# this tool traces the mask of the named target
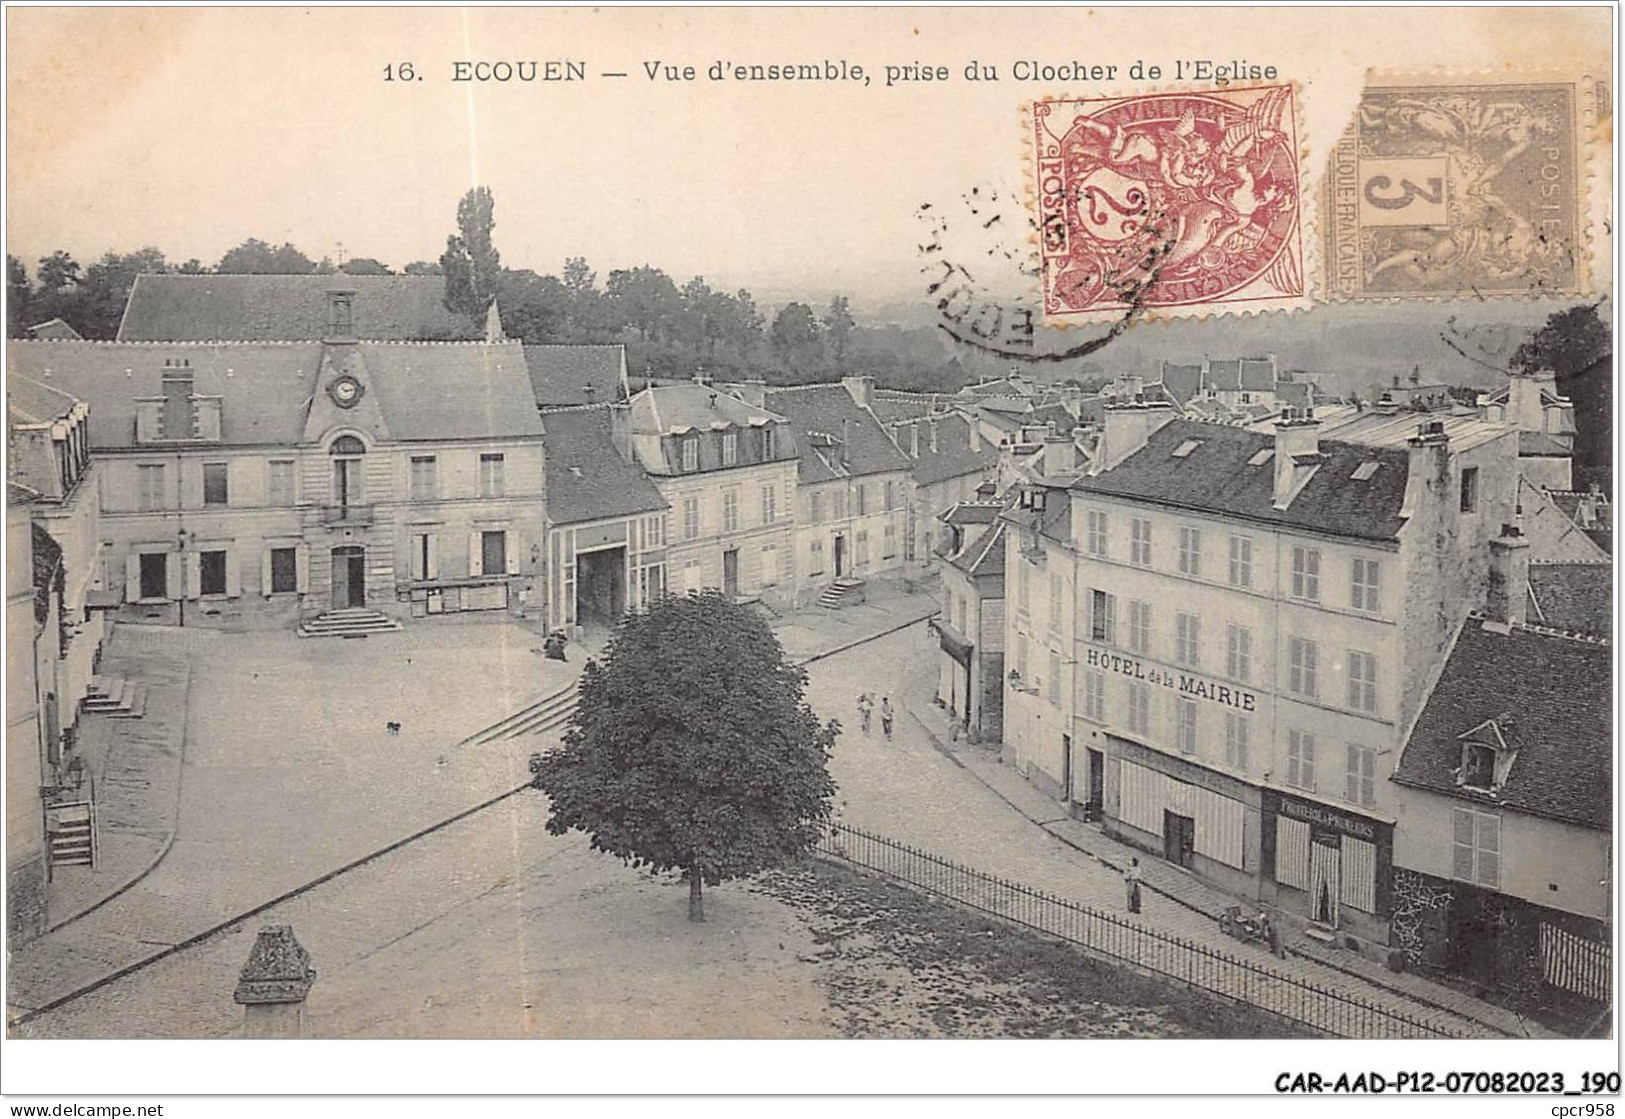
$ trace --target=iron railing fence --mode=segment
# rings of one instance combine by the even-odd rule
[[[1149,927],[1030,886],[977,871],[931,853],[851,826],[829,824],[816,849],[818,855],[849,863],[970,908],[1068,942],[1094,954],[1152,972],[1266,1012],[1294,1024],[1337,1037],[1367,1039],[1401,1039],[1476,1036],[1439,1021],[1432,1022]]]

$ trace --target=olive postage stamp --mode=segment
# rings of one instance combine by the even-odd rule
[[[1034,181],[1044,316],[1050,321],[1095,321],[1137,310],[1152,314],[1206,314],[1216,309],[1265,310],[1304,305],[1309,297],[1304,179],[1295,86],[1281,84],[1095,99],[1060,99],[1035,102],[1031,111]]]
[[[1479,82],[1434,78],[1372,78],[1364,91],[1353,122],[1333,149],[1324,189],[1324,297],[1333,300],[1582,294],[1588,290],[1589,258],[1586,139],[1607,112],[1606,89],[1590,81],[1522,81],[1502,76]]]

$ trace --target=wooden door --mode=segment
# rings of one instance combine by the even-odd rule
[[[1087,752],[1089,768],[1089,790],[1087,806],[1089,818],[1093,820],[1100,820],[1103,811],[1104,791],[1104,757],[1101,751],[1090,749]]]

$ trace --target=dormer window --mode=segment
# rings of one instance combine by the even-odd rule
[[[353,315],[354,293],[345,291],[328,292],[328,314],[329,338],[354,338],[354,320]]]
[[[1498,790],[1505,784],[1517,752],[1506,736],[1513,731],[1513,724],[1509,715],[1486,721],[1460,737],[1462,748],[1460,765],[1456,773],[1456,784],[1462,787],[1492,793]]]
[[[730,431],[723,434],[722,439],[722,465],[727,468],[738,464],[738,436],[737,432]]]
[[[762,429],[762,457],[764,461],[773,461],[776,457],[776,433],[773,427],[769,426]]]
[[[682,471],[686,473],[696,472],[699,467],[699,440],[695,437],[688,437],[681,440]]]

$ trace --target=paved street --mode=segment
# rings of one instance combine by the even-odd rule
[[[458,740],[515,710],[526,698],[562,687],[580,667],[579,657],[564,665],[536,654],[537,635],[516,625],[453,623],[419,626],[362,641],[299,638],[290,633],[188,633],[194,666],[175,842],[161,863],[135,886],[99,910],[13,954],[8,999],[11,1007],[36,1007],[98,975],[132,962],[525,780],[526,747],[512,740],[456,750]],[[385,733],[388,721],[402,723],[399,735]]]
[[[1119,914],[1124,912],[1123,882],[1118,872],[1050,835],[969,773],[936,749],[922,725],[904,711],[901,696],[911,695],[916,703],[930,704],[937,644],[922,623],[809,667],[809,698],[822,715],[839,718],[843,727],[832,767],[841,791],[843,821],[983,871]],[[1260,951],[1256,962],[1282,973],[1387,1006],[1423,1020],[1448,1023],[1453,1030],[1484,1033],[1477,1024],[1429,1008],[1331,968],[1297,957],[1275,962]],[[1148,892],[1140,922],[1159,930],[1230,952],[1236,944],[1220,933],[1214,921],[1168,899]],[[890,696],[898,714],[891,742],[883,738],[877,713],[869,737],[861,732],[855,700],[862,690]],[[1056,804],[1054,818],[1066,815]]]

